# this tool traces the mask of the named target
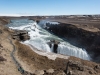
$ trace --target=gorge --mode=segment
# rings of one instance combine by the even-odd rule
[[[44,29],[42,29],[46,27],[45,24],[46,23],[41,23],[41,22],[38,24],[34,21],[26,19],[20,19],[16,20],[11,20],[11,24],[10,22],[7,26],[12,29],[19,30],[24,30],[28,31],[28,33],[30,37],[30,39],[22,43],[29,44],[35,47],[39,50],[42,50],[46,52],[54,52],[53,47],[53,42],[51,47],[51,49],[47,43],[51,41],[49,40],[56,40],[60,42],[60,44],[58,44],[57,53],[67,55],[74,56],[87,60],[91,60],[90,56],[88,54],[85,49],[79,48],[72,45],[66,41],[65,41],[62,39],[58,37],[53,34],[50,33]],[[52,24],[52,27],[57,25],[54,24],[60,24],[56,22],[49,22]]]
[[[100,37],[100,33],[99,29],[98,29],[94,27],[94,29],[91,24],[91,27],[90,27],[86,25],[80,27],[78,24],[74,24],[68,23],[70,24],[64,23],[60,23],[59,21],[59,24],[53,24],[48,22],[50,21],[45,22],[47,21],[43,20],[39,22],[42,23],[42,24],[44,28],[45,29],[52,33],[53,33],[58,36],[64,39],[64,40],[69,42],[75,46],[85,49],[86,49],[86,50],[89,54],[91,57],[93,61],[100,62],[100,56],[99,51],[100,53],[100,47],[99,49],[100,43],[99,39]]]
[[[10,74],[19,75],[81,75],[99,75],[100,73],[99,54],[99,49],[97,50],[93,48],[99,48],[99,29],[93,28],[87,30],[85,29],[90,28],[86,25],[82,26],[82,28],[77,24],[73,23],[75,24],[60,22],[57,18],[56,20],[50,19],[47,20],[46,16],[45,19],[38,19],[38,22],[34,20],[37,20],[36,17],[2,17],[0,21],[1,26],[0,26],[1,36],[0,41],[1,39],[0,46],[0,50],[2,58],[6,59],[4,61],[0,63],[1,67],[0,74],[5,75],[12,75]],[[20,64],[19,68],[16,68],[16,66],[13,62],[10,55],[13,51],[13,46],[15,49],[14,53],[14,57],[19,64]],[[58,45],[57,52],[58,53],[54,52],[54,44],[56,44]],[[10,73],[8,74],[8,69],[10,70]],[[11,41],[12,44],[8,43]],[[94,53],[93,56],[90,54]],[[91,47],[91,43],[92,45],[94,47]],[[7,68],[9,69],[5,68],[5,67],[9,67]],[[9,39],[7,38],[8,36],[9,38]],[[89,47],[90,49],[90,50],[88,49]],[[5,71],[2,70],[5,69]],[[63,21],[65,20],[64,18]],[[92,62],[95,61],[97,62]],[[18,71],[20,70],[21,72]],[[6,27],[5,25],[6,23]],[[50,44],[51,42],[51,46]]]

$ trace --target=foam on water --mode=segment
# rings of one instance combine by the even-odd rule
[[[48,42],[51,40],[55,39],[60,41],[60,44],[58,46],[58,53],[62,54],[67,55],[75,56],[86,60],[90,60],[90,58],[86,51],[87,50],[85,50],[81,48],[76,47],[67,42],[64,41],[60,38],[59,38],[56,36],[52,34],[51,34],[42,28],[43,26],[44,28],[43,24],[44,25],[46,26],[46,22],[47,24],[48,22],[54,24],[54,25],[57,24],[55,25],[59,24],[58,22],[54,22],[46,21],[43,20],[42,22],[41,20],[39,24],[41,25],[36,25],[38,24],[34,21],[26,19],[21,19],[17,20],[11,20],[11,23],[7,25],[9,28],[14,29],[23,30],[27,30],[29,35],[30,35],[30,40],[25,41],[24,43],[26,44],[30,44],[35,47],[39,50],[42,50],[48,52],[53,52],[53,43],[51,49],[47,43]]]

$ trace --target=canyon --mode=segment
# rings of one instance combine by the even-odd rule
[[[2,75],[12,75],[10,74],[17,75],[21,75],[21,74],[22,73],[22,75],[80,75],[100,75],[100,61],[99,59],[100,55],[99,51],[100,53],[99,43],[100,43],[99,39],[100,35],[99,28],[99,23],[100,21],[98,15],[96,18],[98,18],[94,20],[94,16],[92,16],[86,17],[68,16],[69,17],[62,16],[64,17],[56,16],[58,17],[51,16],[53,17],[45,16],[40,17],[37,16],[33,17],[0,17],[0,55],[0,66],[1,64],[0,70],[1,68],[0,73]],[[49,23],[46,23],[46,27],[43,29],[45,29],[51,33],[52,33],[60,37],[61,38],[63,38],[73,45],[81,48],[85,48],[86,50],[92,58],[94,60],[88,61],[90,60],[84,60],[80,58],[72,56],[53,53],[46,53],[45,51],[41,51],[36,48],[35,47],[30,45],[26,45],[20,42],[20,41],[24,41],[30,39],[26,31],[22,31],[18,30],[18,31],[11,29],[10,29],[4,25],[10,23],[11,19],[22,19],[24,18],[28,18],[37,22],[38,23],[43,20],[55,22],[56,22],[60,23],[57,25],[53,25]],[[17,62],[21,65],[17,68],[15,63],[10,55],[13,50],[13,48],[12,44],[14,45],[16,47],[16,51],[14,53],[14,57],[15,57]],[[25,72],[22,72],[20,73],[18,70],[20,66],[24,71]],[[11,45],[9,39],[9,37],[12,42],[12,43]],[[88,20],[93,22],[85,22]],[[25,35],[21,34],[24,32]],[[91,17],[93,18],[91,19],[90,17]],[[84,21],[82,20],[86,20],[86,21]],[[6,68],[7,66],[8,68],[8,69]],[[25,38],[24,40],[22,39]],[[82,21],[80,21],[81,19]],[[97,22],[94,22],[95,21]],[[93,62],[94,61],[96,62]]]

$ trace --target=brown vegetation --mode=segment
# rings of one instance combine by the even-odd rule
[[[11,55],[10,55],[13,49],[13,48],[8,39],[9,35],[10,37],[9,29],[3,25],[7,24],[7,22],[5,22],[6,20],[6,18],[4,22],[3,20],[1,20],[3,18],[0,18],[0,71],[0,75],[21,75],[18,71],[15,64],[12,59]]]

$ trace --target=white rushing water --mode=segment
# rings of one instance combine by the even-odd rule
[[[46,25],[46,23],[51,23],[55,25],[56,23],[56,25],[60,23],[55,22],[43,21],[40,22],[39,25],[34,21],[26,19],[19,19],[17,20],[11,20],[11,24],[10,22],[7,26],[12,29],[25,30],[27,30],[29,35],[30,35],[30,40],[28,40],[24,42],[26,44],[30,44],[35,47],[39,50],[45,51],[47,52],[51,52],[53,51],[53,47],[52,45],[51,49],[47,43],[51,40],[56,40],[60,41],[60,44],[58,44],[58,50],[57,48],[58,53],[66,55],[69,55],[81,58],[86,60],[90,60],[90,58],[85,49],[79,48],[74,46],[67,42],[66,42],[60,38],[50,33],[42,28],[43,27],[47,26]]]

